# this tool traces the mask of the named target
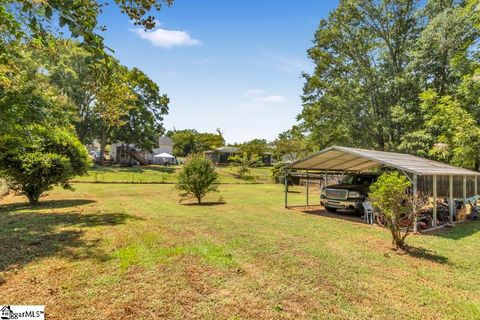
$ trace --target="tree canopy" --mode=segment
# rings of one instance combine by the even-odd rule
[[[21,41],[25,39],[35,38],[47,42],[50,34],[60,35],[67,30],[71,38],[82,40],[85,48],[97,58],[105,58],[104,51],[104,41],[100,33],[108,27],[98,25],[98,17],[103,7],[110,3],[94,0],[83,0],[61,1],[50,0],[33,2],[24,0],[0,0],[0,52],[4,51],[5,44],[12,41]],[[122,13],[126,14],[134,23],[148,29],[155,27],[155,18],[149,13],[153,10],[160,10],[163,5],[172,5],[174,0],[116,0],[112,2],[119,7]]]
[[[175,145],[173,151],[175,156],[185,156],[196,153],[200,153],[209,150],[215,149],[225,145],[225,141],[222,133],[218,128],[216,133],[200,133],[194,129],[187,129],[181,130],[168,131],[166,135],[171,138]]]
[[[30,204],[37,204],[41,195],[56,185],[70,189],[69,180],[75,176],[85,174],[88,166],[88,159],[86,149],[68,129],[56,127],[47,127],[40,125],[27,125],[17,130],[12,134],[4,134],[0,136],[0,175],[5,178],[11,188],[24,194],[28,197]]]
[[[303,109],[298,118],[301,130],[321,148],[335,144],[384,150],[401,151],[438,158],[439,154],[434,151],[438,143],[445,143],[446,160],[458,164],[478,168],[478,145],[474,141],[468,148],[475,148],[474,152],[465,149],[458,140],[473,136],[480,120],[478,116],[479,103],[478,78],[479,55],[478,46],[480,17],[476,1],[433,0],[422,2],[411,0],[343,0],[327,19],[322,20],[314,38],[314,45],[307,53],[316,66],[313,73],[304,75]],[[449,117],[440,106],[433,106],[445,102],[446,97],[449,102],[448,115],[455,114],[469,123],[459,127],[457,122],[444,126],[438,126],[434,131],[427,129],[432,122],[432,112],[437,109],[436,118]],[[469,159],[460,164],[455,155],[461,147]],[[455,138],[443,130],[461,131],[463,127],[469,132]],[[427,98],[428,94],[438,97],[434,99]]]

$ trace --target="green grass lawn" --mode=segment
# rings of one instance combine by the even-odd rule
[[[84,176],[76,177],[73,182],[87,182],[110,183],[176,183],[180,169],[181,171],[181,166],[169,166],[151,165],[149,166],[121,167],[119,166],[95,166],[89,170],[88,174]],[[271,176],[271,167],[251,168],[252,180],[244,180],[236,178],[236,168],[233,166],[226,166],[224,167],[216,167],[219,174],[220,182],[226,184],[270,183],[272,181]]]
[[[220,194],[208,195],[204,206],[180,204],[174,185],[92,184],[76,184],[74,192],[56,189],[42,199],[42,205],[32,208],[27,206],[23,197],[7,199],[11,204],[0,206],[0,290],[3,304],[45,304],[48,319],[156,319],[164,318],[251,319],[480,319],[480,222],[468,223],[435,235],[412,236],[407,242],[416,250],[409,254],[400,254],[390,250],[390,236],[386,230],[336,218],[330,218],[316,214],[284,209],[282,186],[268,184],[246,185],[222,185]],[[290,195],[292,203],[299,203],[305,198],[301,188],[295,187]],[[216,203],[221,194],[226,204]]]

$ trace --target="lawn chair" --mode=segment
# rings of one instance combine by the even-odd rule
[[[374,222],[374,210],[372,204],[368,201],[364,201],[362,204],[362,205],[364,209],[364,219],[367,224],[373,224]]]

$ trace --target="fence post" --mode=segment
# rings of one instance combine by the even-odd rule
[[[433,175],[433,227],[436,227],[437,225],[437,176],[435,175]]]
[[[449,219],[451,224],[455,223],[454,222],[453,220],[454,212],[456,209],[454,198],[453,189],[453,177],[451,174],[449,177]]]
[[[478,194],[478,188],[477,177],[475,174],[474,179],[474,195],[477,196]]]
[[[309,172],[307,169],[306,174],[307,174],[306,179],[306,202],[308,208],[309,205]]]
[[[418,177],[415,173],[413,176],[413,201],[414,219],[414,223],[413,227],[414,233],[417,233],[417,216],[416,214],[417,210],[416,205],[417,207],[418,195]]]

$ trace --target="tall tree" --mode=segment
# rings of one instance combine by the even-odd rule
[[[289,162],[293,162],[306,156],[314,150],[309,144],[308,139],[299,133],[295,132],[296,128],[294,127],[293,129],[279,134],[278,138],[274,142],[275,147],[274,152],[276,159],[280,161],[284,159]]]
[[[37,45],[33,42],[16,48],[17,52],[11,64],[14,68],[10,70],[5,70],[9,76],[8,81],[0,82],[0,175],[7,180],[11,188],[26,195],[31,204],[36,204],[41,194],[57,184],[68,189],[68,181],[75,176],[86,173],[87,163],[87,153],[85,148],[76,138],[71,124],[74,114],[74,107],[70,100],[49,82],[48,76],[31,47]]]
[[[67,126],[73,121],[74,115],[74,106],[66,96],[62,95],[59,89],[51,84],[48,78],[48,74],[44,73],[43,65],[37,58],[35,54],[36,49],[39,45],[34,42],[23,45],[15,45],[16,54],[10,59],[10,63],[4,65],[2,70],[5,77],[0,83],[0,134],[12,133],[15,130],[23,126],[36,123],[41,124],[47,123],[56,126]]]
[[[92,55],[82,47],[75,41],[59,39],[53,39],[50,46],[40,48],[35,52],[38,56],[43,57],[44,67],[49,73],[51,82],[60,89],[62,93],[70,98],[76,109],[76,116],[74,122],[77,135],[82,143],[86,144],[93,142],[98,131],[98,124],[96,121],[95,109],[96,95],[101,84],[97,79],[103,68],[103,66],[90,63],[93,59]]]
[[[158,142],[158,137],[164,132],[163,123],[163,116],[168,113],[168,107],[169,99],[165,94],[161,94],[158,85],[139,69],[134,68],[128,72],[127,81],[133,92],[135,99],[132,106],[124,116],[122,116],[123,124],[124,125],[114,128],[112,140],[125,142],[127,144],[134,144],[145,150],[151,150]]]
[[[61,1],[50,0],[42,1],[12,0],[0,0],[0,51],[6,42],[33,37],[46,41],[48,33],[60,33],[59,28],[65,28],[70,31],[72,38],[78,38],[82,40],[88,50],[97,57],[105,59],[103,38],[97,33],[106,29],[106,26],[98,26],[98,15],[102,12],[102,7],[109,4],[95,0],[83,0]],[[114,0],[115,4],[137,25],[142,25],[146,30],[155,27],[155,19],[150,13],[152,9],[161,10],[162,4],[171,5],[174,0]]]
[[[478,169],[480,154],[480,128],[471,114],[456,100],[450,96],[439,96],[433,89],[425,92],[421,95],[425,124],[425,132],[431,136],[433,144],[429,151],[430,155],[433,157],[459,166]]]
[[[125,125],[125,119],[131,109],[135,106],[137,98],[133,92],[132,88],[128,84],[128,69],[115,63],[112,67],[111,72],[105,74],[101,80],[101,84],[96,94],[95,113],[98,117],[99,129],[100,151],[100,163],[102,163],[104,157],[106,144],[110,141],[111,135],[115,129]]]
[[[251,158],[255,156],[260,156],[264,154],[268,149],[268,144],[266,140],[264,139],[254,139],[243,143],[239,145],[239,149],[241,153],[245,154],[248,158]]]
[[[423,89],[434,89],[441,95],[453,93],[465,74],[470,72],[472,60],[472,47],[479,38],[479,30],[475,27],[475,23],[479,18],[479,14],[474,14],[471,6],[465,6],[465,1],[444,1],[435,0],[429,2],[423,11],[427,22],[418,39],[412,54],[411,69],[420,80]]]
[[[426,2],[403,0],[343,0],[327,19],[321,21],[315,36],[314,45],[307,53],[316,65],[313,74],[306,74],[303,99],[304,107],[298,118],[300,126],[310,139],[322,148],[334,144],[338,144],[386,150],[397,150],[436,158],[440,155],[432,150],[444,140],[449,140],[449,154],[447,161],[458,164],[453,151],[458,145],[453,135],[443,131],[458,127],[458,122],[454,119],[447,125],[439,126],[434,130],[428,126],[432,118],[442,117],[442,113],[431,113],[441,110],[453,113],[459,112],[468,125],[461,126],[467,130],[465,137],[476,136],[475,127],[470,120],[479,118],[477,74],[479,58],[478,46],[479,26],[478,1],[432,0]],[[427,110],[424,92],[433,92],[438,98],[427,100],[431,110]],[[468,167],[473,158],[469,156]]]
[[[173,141],[175,145],[173,151],[175,156],[186,156],[195,153],[200,153],[209,150],[215,149],[224,145],[225,143],[222,132],[218,128],[216,133],[200,133],[193,129],[187,129],[183,130],[179,130],[171,131],[167,132],[167,136],[169,136]]]
[[[392,125],[391,109],[397,107],[404,109],[413,108],[419,92],[405,72],[408,61],[408,51],[413,45],[418,33],[415,0],[400,1],[344,0],[330,15],[328,19],[321,21],[314,40],[315,46],[307,52],[316,65],[314,73],[310,75],[305,74],[306,81],[303,98],[304,108],[299,117],[304,127],[321,146],[331,145],[337,143],[382,149],[391,149],[394,144],[398,142],[403,128]]]

